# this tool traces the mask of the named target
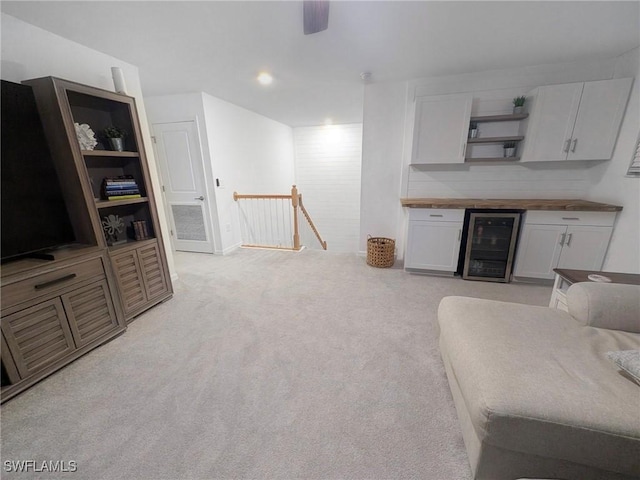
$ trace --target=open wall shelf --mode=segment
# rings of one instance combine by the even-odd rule
[[[469,157],[465,158],[465,162],[491,162],[518,161],[522,157],[516,156],[512,157]]]
[[[520,160],[520,156],[504,157],[501,144],[508,143],[518,143],[525,139],[523,135],[512,135],[518,132],[520,128],[518,122],[529,117],[528,113],[516,114],[479,115],[470,117],[470,124],[475,124],[478,128],[477,136],[467,140],[468,147],[466,152],[465,163],[495,163],[516,162]],[[483,124],[482,128],[477,124]],[[519,149],[522,147],[515,145]],[[487,136],[480,136],[484,134]]]
[[[477,116],[473,116],[469,119],[472,122],[478,123],[489,122],[519,121],[529,117],[529,113],[523,113],[521,114],[503,114],[499,115]]]
[[[491,137],[469,138],[468,141],[469,144],[487,144],[494,143],[515,142],[520,141],[524,139],[524,136],[502,136],[500,137]]]

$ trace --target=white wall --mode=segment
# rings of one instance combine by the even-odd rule
[[[294,155],[292,129],[285,125],[207,94],[203,94],[207,133],[214,177],[220,178],[220,187],[216,187],[216,200],[222,240],[223,252],[239,246],[242,242],[237,203],[233,199],[234,191],[243,194],[289,194],[294,180]]]
[[[631,273],[640,273],[640,178],[625,176],[635,150],[635,144],[640,126],[640,49],[636,49],[620,57],[616,65],[615,78],[636,77],[612,159],[612,160],[595,168],[593,173],[594,183],[586,199],[600,201],[624,206],[623,211],[618,214],[616,223],[604,266],[604,270]]]
[[[327,243],[329,252],[357,252],[360,224],[360,201],[362,138],[362,124],[348,124],[293,128],[295,155],[295,175],[297,187],[302,196],[304,204],[320,234]],[[312,231],[305,226],[301,231],[303,245],[312,248],[322,248]]]
[[[1,78],[18,83],[25,79],[53,76],[103,89],[115,90],[111,76],[111,66],[120,67],[123,71],[129,95],[135,97],[141,125],[144,147],[148,157],[153,190],[160,192],[159,177],[151,141],[137,67],[124,62],[61,37],[5,14],[1,14]],[[156,203],[158,209],[164,242],[167,252],[168,264],[172,277],[176,277],[172,253],[169,247],[170,243],[168,235],[169,230],[162,202],[158,197]]]
[[[403,210],[400,204],[400,196],[403,160],[403,145],[405,125],[407,89],[407,82],[372,84],[366,86],[364,98],[361,186],[360,237],[359,243],[361,252],[366,251],[366,240],[368,235],[399,239],[401,230]],[[401,254],[402,248],[397,251]]]
[[[153,123],[162,123],[195,120],[199,126],[208,192],[214,235],[215,253],[223,254],[240,245],[242,241],[237,203],[233,199],[233,192],[249,194],[288,194],[294,181],[293,146],[292,129],[285,125],[204,93],[147,97],[149,121]],[[220,180],[220,185],[216,186],[215,179]]]
[[[400,198],[408,196],[417,197],[543,198],[558,197],[563,198],[588,197],[593,200],[607,201],[590,192],[599,179],[598,174],[593,172],[599,164],[582,162],[575,166],[484,165],[409,167],[414,113],[414,96],[456,93],[474,93],[474,113],[488,113],[488,109],[495,107],[493,100],[502,98],[507,109],[509,99],[542,85],[608,79],[613,78],[621,60],[615,58],[593,62],[539,66],[445,77],[438,77],[383,84],[370,84],[365,87],[360,245],[362,251],[366,250],[366,236],[370,234],[395,238],[399,257],[403,255],[406,227],[406,213],[400,206]]]

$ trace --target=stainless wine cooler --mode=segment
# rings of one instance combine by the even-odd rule
[[[463,277],[465,279],[501,282],[509,282],[511,273],[520,219],[520,213],[470,213],[464,261]]]

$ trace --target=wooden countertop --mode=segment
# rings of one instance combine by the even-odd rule
[[[459,209],[469,208],[488,209],[513,209],[536,210],[577,211],[593,211],[614,212],[622,210],[623,206],[612,205],[577,199],[474,199],[452,198],[402,198],[401,202],[403,206],[413,208]]]

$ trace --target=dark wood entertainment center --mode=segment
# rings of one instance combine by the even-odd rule
[[[125,331],[126,323],[145,310],[171,297],[172,289],[137,111],[135,98],[51,77],[21,82],[32,87],[55,167],[62,184],[65,203],[76,238],[74,245],[53,251],[54,260],[27,258],[4,264],[1,271],[1,326],[3,381],[1,396],[3,402],[91,350]],[[73,123],[88,124],[96,133],[113,124],[127,131],[124,151],[98,150],[81,150]],[[118,215],[128,227],[135,221],[145,221],[149,233],[142,239],[135,240],[132,226],[125,242],[111,245],[105,236],[102,220],[110,215]],[[100,189],[103,178],[132,175],[140,189],[140,197],[105,201]]]

